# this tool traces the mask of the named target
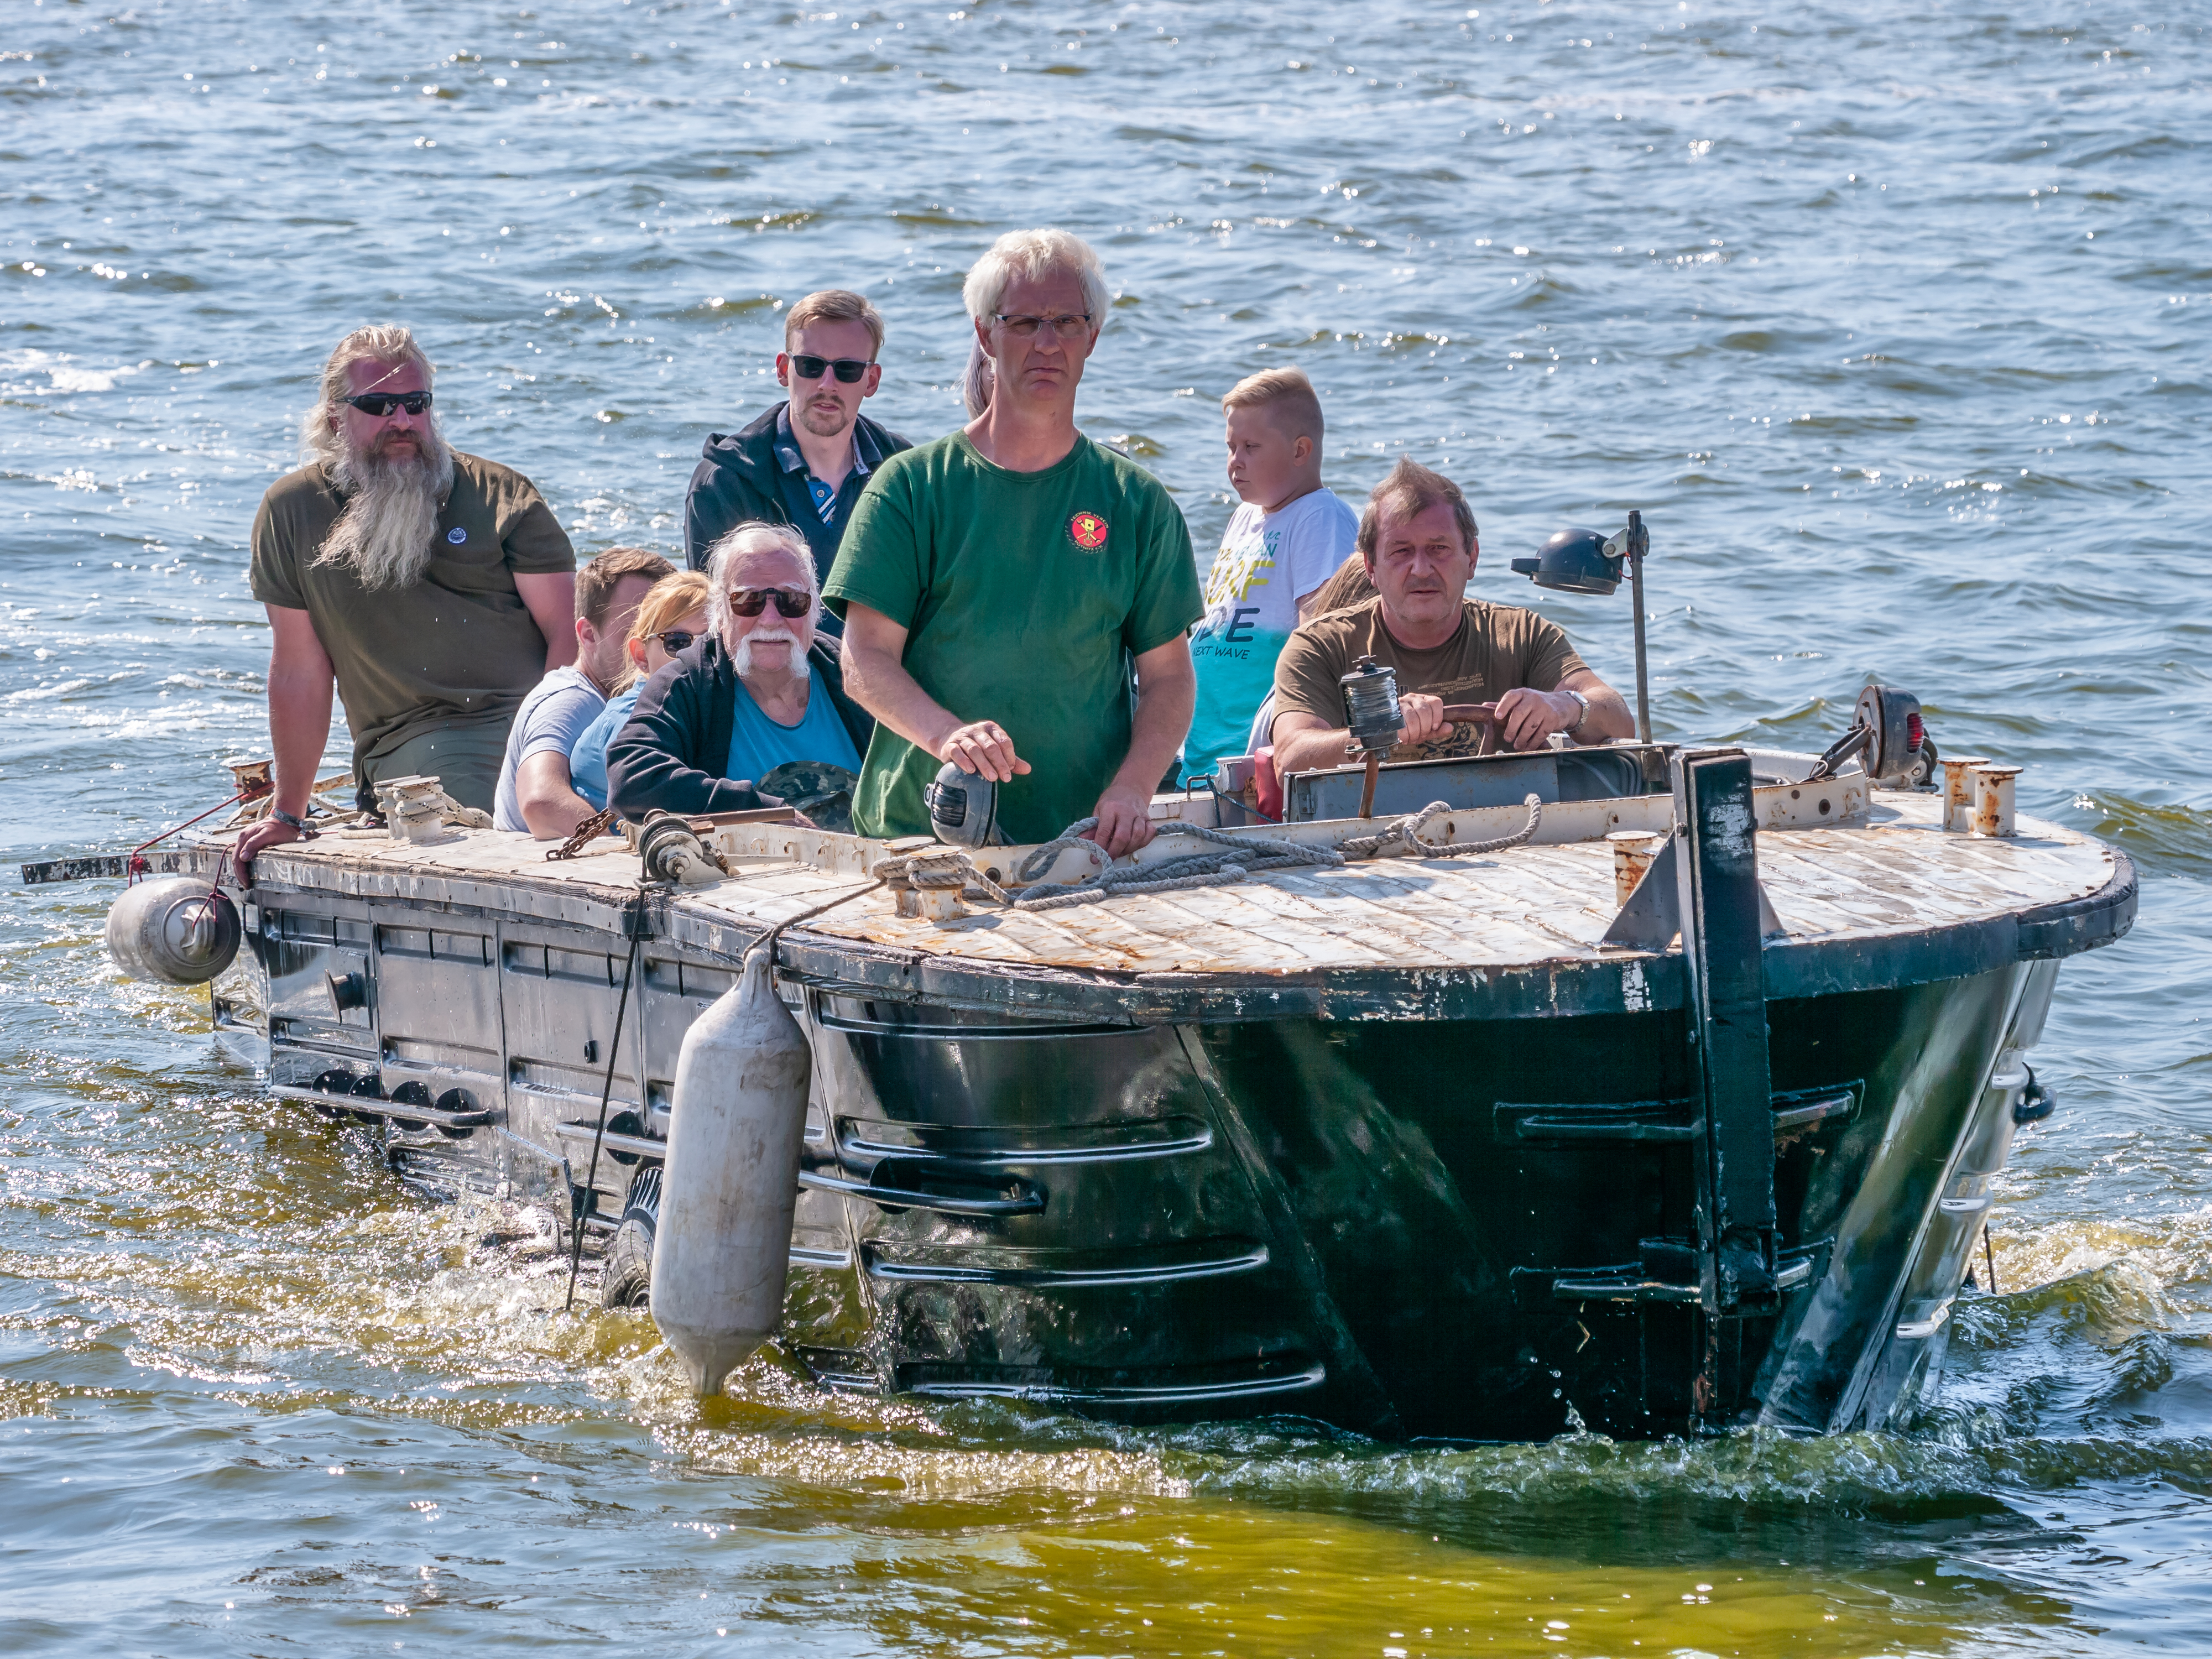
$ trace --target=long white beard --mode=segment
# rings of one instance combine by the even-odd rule
[[[408,586],[420,579],[432,556],[438,517],[453,484],[453,467],[451,450],[434,431],[423,430],[421,457],[391,460],[348,453],[330,465],[331,477],[348,501],[315,560],[315,564],[351,567],[368,590]]]
[[[740,638],[732,654],[733,667],[740,678],[750,678],[753,671],[752,648],[756,642],[790,641],[789,665],[786,672],[795,678],[805,678],[811,675],[811,670],[800,637],[796,632],[785,628],[757,628]]]

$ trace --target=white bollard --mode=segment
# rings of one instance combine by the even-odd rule
[[[777,1330],[781,1317],[811,1060],[805,1036],[775,992],[767,951],[757,950],[747,957],[738,983],[693,1022],[681,1046],[650,1280],[650,1303],[654,1321],[702,1397],[719,1392],[724,1377]]]
[[[1986,764],[1975,769],[1975,805],[1973,830],[1978,836],[1992,837],[2011,837],[2015,836],[2015,781],[2022,768]]]
[[[1990,757],[1946,757],[1942,761],[1944,770],[1944,806],[1943,828],[1948,831],[1966,832],[1972,828],[1975,787],[1972,775],[1974,769],[1991,764]]]

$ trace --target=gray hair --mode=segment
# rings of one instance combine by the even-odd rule
[[[406,327],[393,323],[361,327],[344,337],[333,349],[323,368],[317,399],[303,417],[301,429],[302,450],[309,459],[336,464],[344,457],[343,444],[332,423],[343,399],[353,393],[348,371],[355,362],[374,362],[392,368],[411,362],[421,370],[426,386],[434,381],[435,369]],[[443,441],[434,407],[428,414],[428,427]]]
[[[711,586],[708,605],[709,630],[727,643],[733,620],[730,606],[728,578],[739,562],[749,555],[781,551],[790,556],[803,573],[804,581],[812,602],[810,622],[820,611],[819,581],[811,550],[803,533],[792,526],[749,520],[719,538],[709,548],[707,572]]]
[[[971,319],[988,323],[999,311],[1007,288],[1017,276],[1036,281],[1051,273],[1065,273],[1079,279],[1094,329],[1103,326],[1111,301],[1099,257],[1086,241],[1058,228],[1012,231],[1000,237],[969,271],[963,287],[963,302]]]
[[[980,339],[971,338],[969,359],[960,383],[962,400],[969,420],[980,418],[989,406],[994,388],[995,368],[993,361],[985,351]]]

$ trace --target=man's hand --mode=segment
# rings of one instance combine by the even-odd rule
[[[269,847],[301,840],[301,831],[269,816],[252,824],[242,831],[232,846],[231,858],[241,878],[249,881],[252,862],[258,852]]]
[[[1083,836],[1100,845],[1110,858],[1119,858],[1149,843],[1156,834],[1149,817],[1149,794],[1121,786],[1118,781],[1098,798],[1094,811],[1099,823]]]
[[[1029,774],[1032,767],[1017,754],[1010,737],[996,722],[986,720],[957,726],[937,746],[934,752],[941,762],[957,764],[968,772],[997,783],[1009,782],[1015,775]]]
[[[1532,750],[1543,746],[1549,733],[1574,726],[1583,712],[1575,699],[1559,692],[1547,693],[1518,687],[1505,693],[1497,702],[1498,726],[1508,747],[1516,750]]]
[[[1428,741],[1442,734],[1448,726],[1443,715],[1444,704],[1441,697],[1413,692],[1401,696],[1400,706],[1403,723],[1399,738],[1400,744],[1413,744]]]

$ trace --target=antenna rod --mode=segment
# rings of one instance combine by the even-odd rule
[[[1629,514],[1629,532],[1626,551],[1631,574],[1633,611],[1638,737],[1640,743],[1649,745],[1652,741],[1650,712],[1643,558],[1648,548],[1648,532],[1644,529],[1639,511],[1632,509]]]

